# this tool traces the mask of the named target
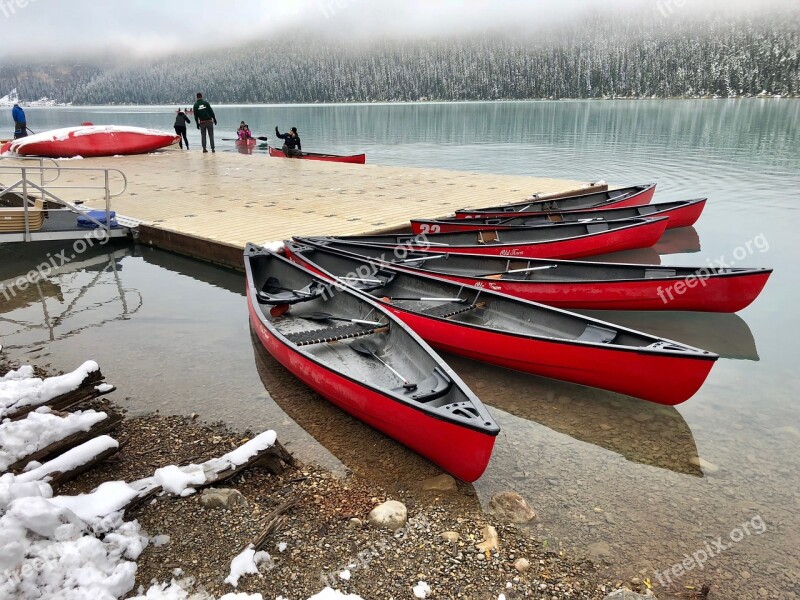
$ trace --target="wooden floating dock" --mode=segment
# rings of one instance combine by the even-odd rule
[[[112,209],[120,215],[141,221],[139,232],[141,242],[220,264],[241,268],[241,252],[247,242],[263,243],[298,235],[346,235],[407,228],[410,217],[435,218],[460,208],[517,201],[535,193],[561,193],[583,189],[584,182],[533,177],[457,172],[438,169],[346,164],[282,159],[228,152],[206,153],[173,149],[150,155],[87,159],[62,165],[120,169],[128,178],[127,192],[112,201]],[[64,171],[58,184],[87,183],[91,178]],[[66,194],[68,200],[82,200],[88,206],[101,206],[99,199]]]

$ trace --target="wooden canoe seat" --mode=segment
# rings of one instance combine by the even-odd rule
[[[423,313],[430,316],[442,318],[446,318],[472,310],[477,307],[475,304],[456,302],[448,302],[448,303],[437,306],[421,311]]]
[[[595,343],[611,343],[616,338],[618,331],[592,324],[587,324],[585,331],[576,339],[579,341]]]
[[[25,210],[21,207],[0,207],[0,233],[19,233],[25,231]],[[44,203],[42,199],[36,199],[32,206],[28,208],[29,231],[38,231],[43,227],[45,214],[44,207]]]
[[[297,346],[303,346],[336,341],[378,333],[385,330],[385,327],[378,327],[362,324],[348,324],[344,325],[314,330],[295,332],[285,334],[286,338]]]
[[[497,231],[478,231],[477,241],[479,244],[500,243],[499,232]]]

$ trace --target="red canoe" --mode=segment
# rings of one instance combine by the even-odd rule
[[[178,142],[180,138],[175,134],[157,130],[136,127],[108,126],[81,126],[54,130],[18,139],[12,142],[10,150],[21,155],[57,158],[65,158],[78,156],[87,157],[140,154],[154,151]]]
[[[634,186],[603,192],[592,192],[549,200],[537,200],[535,195],[528,200],[518,203],[494,206],[476,209],[462,209],[455,212],[456,218],[467,218],[472,217],[483,218],[501,216],[508,217],[510,213],[546,212],[587,209],[614,208],[647,204],[652,200],[656,187],[656,183]]]
[[[273,357],[308,386],[340,408],[409,447],[460,479],[471,482],[479,478],[488,464],[499,428],[480,401],[442,359],[409,328],[374,301],[347,288],[336,288],[309,271],[263,248],[249,244],[244,253],[248,307],[252,325],[260,341]]]
[[[365,164],[366,158],[366,154],[346,155],[339,155],[320,153],[303,152],[303,155],[299,157],[291,157],[311,160],[359,164]],[[269,150],[269,156],[286,158],[286,156],[281,149],[270,147]]]
[[[662,404],[674,405],[689,399],[701,387],[718,356],[713,353],[544,305],[424,275],[407,272],[362,258],[343,255],[327,249],[287,242],[286,251],[291,258],[331,279],[359,287],[393,312],[435,348],[491,364],[552,378],[609,390]]]
[[[470,231],[500,229],[531,226],[552,223],[602,221],[631,218],[647,218],[668,217],[667,229],[671,229],[691,226],[697,221],[705,206],[707,198],[694,200],[669,202],[628,207],[592,210],[579,210],[554,212],[527,213],[511,217],[473,218],[411,219],[412,233],[444,233],[458,231]]]
[[[772,273],[772,269],[753,268],[675,267],[666,266],[568,261],[545,259],[514,259],[464,254],[419,253],[407,252],[402,259],[383,247],[327,241],[320,247],[373,260],[387,261],[394,267],[416,273],[429,275],[565,309],[612,310],[700,311],[730,313],[742,310],[757,298]],[[304,244],[315,245],[313,241],[297,238]]]
[[[516,258],[574,258],[649,247],[656,243],[665,231],[668,219],[663,217],[655,220],[633,219],[581,224],[570,223],[487,231],[428,234],[399,234],[348,236],[324,239],[390,247],[402,246],[409,250],[475,254]]]

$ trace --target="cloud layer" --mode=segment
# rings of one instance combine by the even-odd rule
[[[723,7],[727,10],[753,10],[753,4],[742,0],[585,0],[295,0],[281,2],[272,0],[124,0],[69,0],[0,0],[0,21],[4,26],[0,55],[26,59],[80,56],[96,58],[143,57],[222,46],[271,37],[283,31],[292,30],[297,44],[302,44],[306,37],[324,32],[356,40],[375,36],[442,35],[478,29],[537,29],[562,19],[582,17],[594,10],[659,10],[668,15],[687,14],[712,7]],[[777,6],[796,7],[796,0],[764,0],[758,4],[759,9]]]

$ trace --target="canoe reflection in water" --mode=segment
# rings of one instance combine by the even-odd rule
[[[659,255],[689,253],[696,253],[701,251],[701,244],[698,232],[694,227],[685,227],[666,231],[659,240],[653,247]]]
[[[411,488],[428,478],[442,474],[443,470],[413,451],[341,410],[306,386],[266,352],[251,326],[251,338],[257,371],[269,395],[285,413],[356,475],[367,477],[390,490]],[[458,482],[459,490],[466,493],[477,508],[478,502],[471,484]]]
[[[605,320],[654,335],[662,336],[686,344],[704,348],[717,354],[722,358],[759,361],[759,356],[753,335],[746,321],[736,314],[728,313],[709,313],[669,311],[665,312],[617,311],[577,311],[595,318]]]
[[[122,268],[121,259],[132,252],[127,246],[119,249],[89,250],[73,261],[52,269],[48,276],[31,283],[25,290],[13,288],[8,297],[0,293],[0,331],[8,348],[26,348],[74,336],[87,329],[99,327],[114,321],[127,319],[142,307],[142,297],[138,291],[124,288],[119,275]],[[4,268],[2,273],[6,286],[36,268],[21,261],[8,265],[14,272]]]
[[[598,446],[619,454],[630,461],[702,478],[702,470],[689,461],[699,453],[690,428],[676,408],[642,401],[601,390],[538,377],[496,367],[445,353],[445,359],[487,406],[507,412],[519,418],[534,422],[583,442]],[[520,470],[530,470],[532,465],[526,465],[518,458]]]

